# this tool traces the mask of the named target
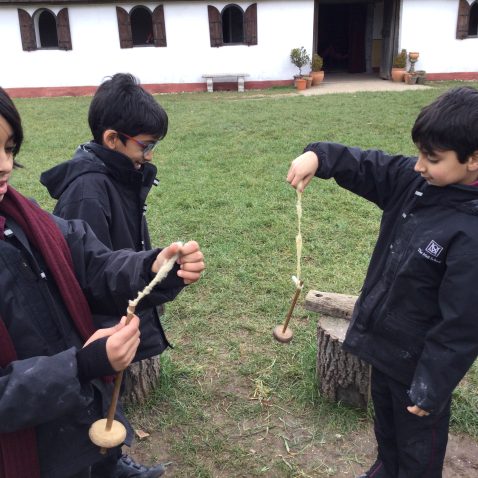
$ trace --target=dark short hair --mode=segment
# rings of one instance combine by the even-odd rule
[[[457,153],[459,162],[464,163],[478,148],[478,90],[472,87],[457,87],[447,91],[430,104],[422,109],[417,118],[411,132],[412,139],[419,149],[426,152],[452,150]]]
[[[4,89],[0,87],[0,116],[4,117],[11,127],[13,131],[13,139],[15,146],[13,151],[14,157],[17,155],[21,147],[23,140],[23,131],[21,119],[20,115],[17,109],[9,95],[8,95]],[[14,167],[21,167],[21,165],[14,160]]]
[[[133,136],[140,134],[151,134],[160,139],[164,138],[167,133],[168,125],[168,117],[165,111],[149,92],[144,89],[133,75],[126,73],[117,73],[102,83],[97,90],[89,107],[88,121],[95,142],[102,144],[102,136],[105,130],[112,129]],[[120,135],[121,141],[125,140]]]

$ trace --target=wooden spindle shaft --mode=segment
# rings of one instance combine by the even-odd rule
[[[296,304],[302,288],[303,282],[304,281],[300,280],[296,290],[290,307],[285,321],[283,327],[282,333],[285,333],[287,328],[294,309]]]
[[[115,415],[120,392],[123,376],[124,371],[120,371],[115,377],[113,393],[112,394],[112,399],[108,411],[106,420],[105,431],[110,431],[112,427]],[[128,325],[132,319],[135,311],[135,306],[130,305],[127,309],[126,325]],[[106,449],[102,447],[100,451],[102,454],[106,454]]]

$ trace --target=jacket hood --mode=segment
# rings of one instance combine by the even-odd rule
[[[93,154],[89,143],[79,146],[72,159],[64,162],[42,173],[40,177],[41,184],[45,186],[53,199],[58,199],[69,185],[73,181],[81,175],[94,172],[98,173],[107,174],[107,168],[103,162],[94,154]]]
[[[144,200],[152,185],[158,182],[156,179],[157,167],[150,163],[145,163],[140,170],[136,170],[128,157],[118,152],[111,150],[93,142],[89,142],[79,146],[72,159],[64,162],[42,173],[40,177],[40,181],[47,189],[51,197],[58,200],[73,181],[84,174],[95,173],[110,175],[128,187],[144,189],[141,194]]]

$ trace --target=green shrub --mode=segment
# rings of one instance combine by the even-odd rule
[[[402,49],[401,52],[394,57],[392,66],[395,68],[404,68],[406,67],[407,59],[407,54],[406,49]]]

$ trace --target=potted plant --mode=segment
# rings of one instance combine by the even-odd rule
[[[302,70],[303,67],[310,62],[310,58],[307,52],[303,46],[299,48],[293,48],[290,53],[290,59],[293,64],[299,69],[299,73],[298,77],[295,77],[295,85],[297,89],[305,89],[306,85],[306,81],[307,80],[303,79]]]
[[[303,77],[306,81],[306,88],[310,88],[312,85],[313,79],[311,75],[304,75]]]
[[[406,70],[405,71],[407,59],[407,53],[405,49],[402,49],[400,53],[395,56],[393,60],[391,73],[392,81],[396,81],[398,82],[403,81]]]
[[[426,71],[422,70],[417,70],[415,73],[417,77],[416,83],[419,84],[425,84],[426,80]]]
[[[418,75],[414,72],[410,73],[406,73],[404,79],[405,83],[411,85],[416,84],[418,76],[416,76]]]
[[[319,85],[324,78],[324,71],[322,70],[323,64],[323,59],[317,52],[312,55],[311,67],[311,71],[310,76],[312,76],[312,85],[314,86]]]

